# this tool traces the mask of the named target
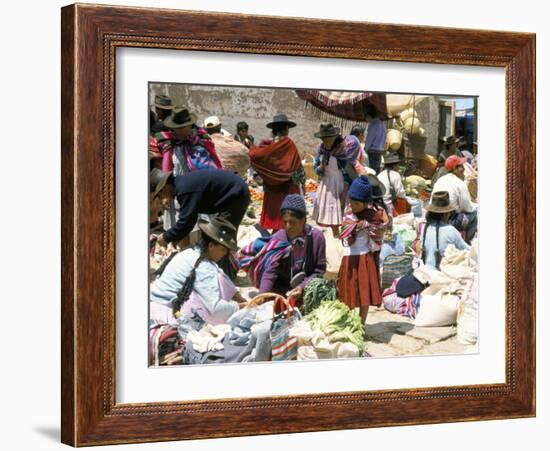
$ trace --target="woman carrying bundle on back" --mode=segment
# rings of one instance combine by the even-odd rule
[[[355,177],[359,174],[366,173],[364,167],[358,162],[361,156],[361,148],[359,139],[355,136],[351,135],[343,137],[340,133],[340,128],[327,124],[320,124],[320,130],[314,136],[322,140],[318,147],[315,162],[315,170],[320,180],[314,204],[312,219],[322,226],[331,227],[334,237],[337,238],[342,220],[345,201],[345,194],[352,181],[350,173]]]
[[[348,192],[350,207],[345,213],[340,238],[344,245],[344,255],[338,277],[338,288],[340,300],[352,309],[358,307],[363,324],[365,323],[370,305],[380,306],[382,302],[379,269],[379,256],[385,234],[390,221],[385,209],[374,203],[372,196],[372,187],[367,176],[360,176],[353,181]]]

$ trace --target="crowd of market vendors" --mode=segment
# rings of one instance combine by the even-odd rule
[[[418,256],[426,266],[438,269],[449,245],[458,250],[469,250],[477,231],[477,210],[464,179],[466,170],[476,171],[477,156],[457,150],[458,141],[454,136],[447,139],[431,183],[431,195],[424,204],[406,195],[399,167],[403,162],[399,154],[386,152],[386,129],[375,108],[366,110],[367,127],[356,124],[346,136],[335,124],[321,122],[315,136],[320,140],[315,154],[314,169],[319,181],[310,199],[307,195],[304,164],[292,136],[292,129],[300,126],[284,114],[276,114],[263,130],[254,130],[255,135],[270,134],[261,140],[254,139],[246,122],[238,122],[234,135],[225,130],[216,114],[201,120],[187,108],[174,106],[170,97],[157,94],[150,118],[149,154],[150,168],[150,256],[162,256],[151,276],[150,295],[150,326],[151,364],[202,363],[199,343],[218,344],[202,348],[214,352],[225,346],[228,353],[231,330],[228,325],[239,311],[245,311],[252,301],[242,296],[235,283],[238,271],[244,271],[259,293],[277,293],[287,299],[287,305],[299,310],[304,304],[304,291],[317,279],[323,278],[327,268],[326,234],[322,230],[330,230],[331,239],[339,240],[344,248],[335,285],[337,299],[351,310],[356,309],[363,328],[370,306],[382,306],[381,253],[384,243],[392,240],[393,221],[416,205],[425,211],[416,231]],[[262,191],[261,213],[256,226],[260,236],[238,248],[238,230],[244,220],[256,218],[250,208],[251,188]],[[185,353],[181,345],[190,336],[196,337],[194,354]],[[254,360],[269,360],[271,348],[254,350]],[[211,336],[200,338],[199,333],[207,325]],[[312,199],[313,207],[309,216],[307,205]]]

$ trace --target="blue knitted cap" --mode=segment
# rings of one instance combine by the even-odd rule
[[[351,200],[354,200],[364,202],[369,202],[372,198],[372,186],[367,176],[361,176],[354,179],[349,189],[348,196]]]
[[[298,194],[288,194],[285,198],[281,206],[280,211],[286,210],[287,209],[295,211],[306,214],[306,206],[304,198]]]

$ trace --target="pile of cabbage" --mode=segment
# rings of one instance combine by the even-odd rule
[[[407,196],[411,196],[417,198],[419,197],[420,193],[429,189],[429,184],[428,180],[416,175],[412,175],[404,178],[403,183],[405,191]]]
[[[360,355],[363,355],[365,350],[365,331],[360,316],[340,301],[324,301],[314,310],[305,317],[313,331],[321,331],[327,338],[331,342],[349,342],[355,345],[359,349]]]

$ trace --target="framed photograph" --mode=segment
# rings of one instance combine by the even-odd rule
[[[121,7],[73,5],[62,8],[62,442],[73,446],[160,441],[535,416],[535,38],[533,34]]]

